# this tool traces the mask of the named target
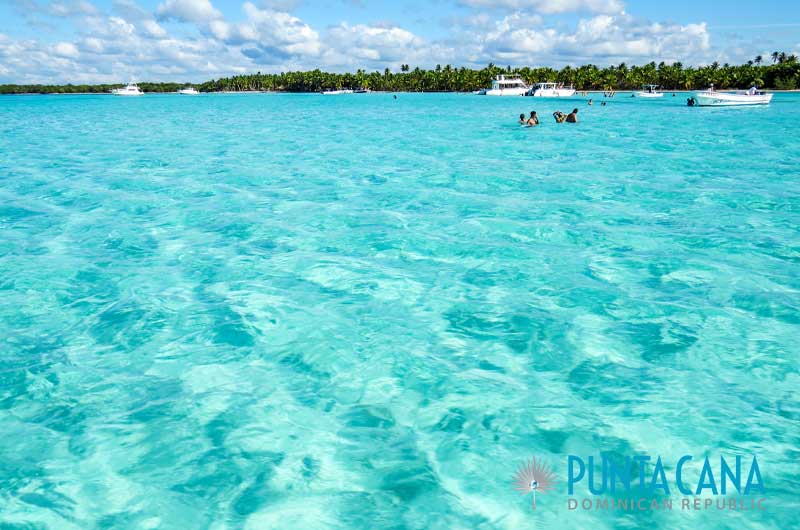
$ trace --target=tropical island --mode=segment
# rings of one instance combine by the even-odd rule
[[[740,89],[754,86],[776,90],[794,90],[800,86],[800,63],[795,55],[775,51],[768,59],[760,55],[742,65],[720,64],[716,62],[706,66],[687,67],[678,61],[672,64],[651,62],[641,66],[629,66],[623,63],[602,68],[592,64],[576,67],[566,66],[560,70],[548,67],[501,67],[491,64],[481,69],[437,65],[434,69],[411,68],[406,64],[401,65],[400,72],[393,72],[387,67],[383,72],[358,70],[354,73],[332,73],[319,70],[288,72],[272,74],[255,73],[210,80],[202,83],[150,82],[138,83],[143,92],[174,92],[185,86],[192,86],[202,92],[234,92],[257,91],[292,92],[317,92],[328,89],[363,88],[374,91],[409,92],[470,92],[486,87],[499,74],[517,75],[529,83],[547,80],[574,86],[578,90],[628,90],[651,84],[670,90],[694,90],[706,88],[712,84],[721,89]],[[106,93],[123,84],[65,85],[33,85],[7,84],[0,86],[0,94],[53,94]]]

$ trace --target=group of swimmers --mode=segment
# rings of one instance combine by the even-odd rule
[[[560,111],[553,112],[553,116],[556,122],[557,123],[578,123],[578,117],[577,119],[578,110],[576,107],[571,113],[567,114]],[[525,114],[520,114],[519,120],[519,124],[529,127],[539,125],[539,119],[536,111],[531,111],[530,115],[526,120]]]

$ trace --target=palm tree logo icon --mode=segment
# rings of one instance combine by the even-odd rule
[[[551,490],[555,481],[555,475],[543,461],[533,458],[519,465],[513,477],[514,489],[525,495],[532,494],[532,509],[536,510],[536,494],[544,494]]]

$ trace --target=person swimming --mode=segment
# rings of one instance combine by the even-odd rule
[[[531,111],[530,116],[527,121],[525,125],[530,126],[539,125],[539,120],[536,111]]]
[[[578,123],[577,114],[579,109],[575,108],[568,116],[567,114],[565,121],[568,123]]]
[[[519,117],[519,122],[517,122],[521,125],[525,125],[526,123],[525,115],[523,112]]]
[[[593,100],[591,99],[588,100],[588,105],[591,106],[593,105]]]
[[[567,115],[560,111],[557,111],[553,113],[554,120],[558,123],[562,123],[566,120],[567,116]]]

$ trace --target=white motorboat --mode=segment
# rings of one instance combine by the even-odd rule
[[[140,96],[145,93],[134,83],[132,82],[125,86],[126,87],[112,89],[111,93],[118,96]]]
[[[543,82],[537,84],[531,95],[535,97],[547,97],[551,98],[560,97],[571,97],[577,92],[572,86],[564,87],[564,85],[551,82]]]
[[[349,94],[353,94],[355,90],[349,89],[339,89],[337,90],[323,90],[321,93],[324,95],[332,95]]]
[[[654,85],[645,85],[642,90],[634,93],[634,97],[647,98],[660,98],[664,96],[664,93],[658,91],[658,85]]]
[[[693,97],[696,106],[729,106],[760,105],[769,104],[773,96],[773,93],[765,93],[758,90],[755,86],[746,91],[732,92],[717,92],[712,84],[708,90],[701,92],[696,92]]]
[[[531,88],[519,77],[513,77],[507,78],[503,75],[498,75],[492,82],[491,88],[478,91],[477,94],[481,95],[496,96],[524,96]]]
[[[177,93],[183,95],[197,95],[200,93],[194,87],[188,86],[186,87],[178,90]]]

